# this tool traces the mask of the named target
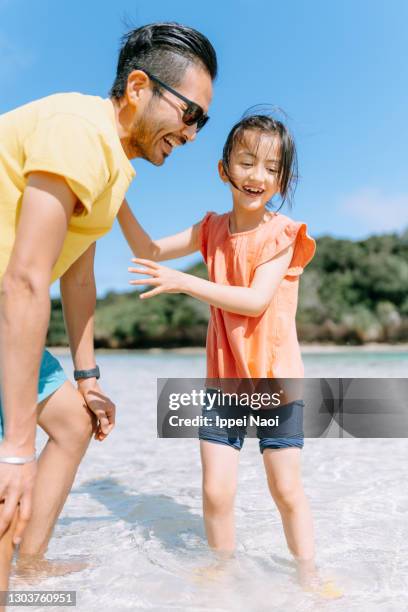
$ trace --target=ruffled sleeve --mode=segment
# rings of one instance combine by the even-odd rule
[[[202,254],[205,262],[207,262],[207,253],[209,230],[209,226],[211,221],[211,217],[212,217],[217,213],[211,212],[207,212],[200,224],[198,238],[199,236],[199,247]]]
[[[288,276],[296,276],[301,275],[306,265],[308,265],[314,256],[316,249],[316,244],[314,239],[307,234],[307,227],[305,223],[299,223],[299,228],[296,236],[294,248],[294,253],[289,267],[287,273]]]
[[[302,274],[303,270],[313,257],[316,249],[316,243],[307,233],[307,227],[305,223],[294,221],[283,215],[279,217],[279,226],[272,229],[265,238],[259,249],[255,267],[263,264],[272,259],[289,246],[293,244],[294,248],[293,256],[286,274],[286,276],[297,276]]]

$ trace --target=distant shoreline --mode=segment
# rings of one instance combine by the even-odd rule
[[[358,346],[318,344],[305,344],[301,345],[301,350],[303,354],[325,353],[343,353],[350,352],[359,353],[370,352],[379,353],[383,352],[404,353],[408,353],[408,343],[395,344],[375,343],[369,343]],[[97,354],[102,354],[125,353],[134,352],[156,354],[161,354],[172,353],[184,355],[205,355],[205,347],[181,347],[179,348],[151,348],[129,349],[96,349]],[[55,355],[64,355],[70,352],[68,347],[48,347]]]

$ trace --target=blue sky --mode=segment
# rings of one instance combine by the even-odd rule
[[[134,160],[137,176],[128,194],[132,207],[147,230],[156,238],[177,231],[201,219],[207,210],[226,211],[230,206],[229,192],[218,179],[216,167],[226,135],[232,125],[248,107],[260,103],[276,104],[287,112],[297,142],[301,175],[292,212],[282,211],[306,222],[313,237],[325,234],[353,238],[389,231],[399,231],[408,226],[407,156],[403,146],[408,140],[407,114],[408,108],[407,41],[408,3],[404,0],[324,0],[275,2],[271,0],[225,0],[218,2],[116,0],[112,2],[92,0],[36,0],[0,0],[0,113],[29,101],[58,91],[78,91],[105,97],[113,80],[120,36],[126,31],[125,18],[137,25],[158,21],[174,20],[196,27],[208,36],[217,50],[220,70],[210,114],[211,120],[194,143],[177,151],[159,169],[141,160]],[[129,250],[117,227],[98,243],[96,269],[99,295],[110,289],[127,290]],[[179,268],[199,259],[198,255],[175,263]]]

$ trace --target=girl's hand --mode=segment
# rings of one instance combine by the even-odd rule
[[[135,268],[129,267],[128,272],[147,275],[151,278],[128,281],[133,285],[151,285],[154,287],[152,290],[145,292],[140,295],[140,299],[144,299],[152,297],[161,293],[182,293],[187,291],[187,283],[188,275],[184,273],[161,265],[156,262],[147,259],[135,258],[131,261],[145,267],[143,268]]]

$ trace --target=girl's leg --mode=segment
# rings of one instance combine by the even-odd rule
[[[298,568],[301,582],[305,582],[315,572],[314,557],[314,532],[310,506],[304,491],[301,478],[301,449],[297,448],[271,449],[267,448],[263,451],[263,457],[269,488],[272,496],[282,517],[282,521],[288,547],[298,563]]]
[[[231,553],[235,548],[235,532],[234,503],[237,485],[239,454],[238,450],[226,444],[222,444],[201,440],[200,447],[203,475],[203,507],[205,527],[209,546],[217,552]]]

